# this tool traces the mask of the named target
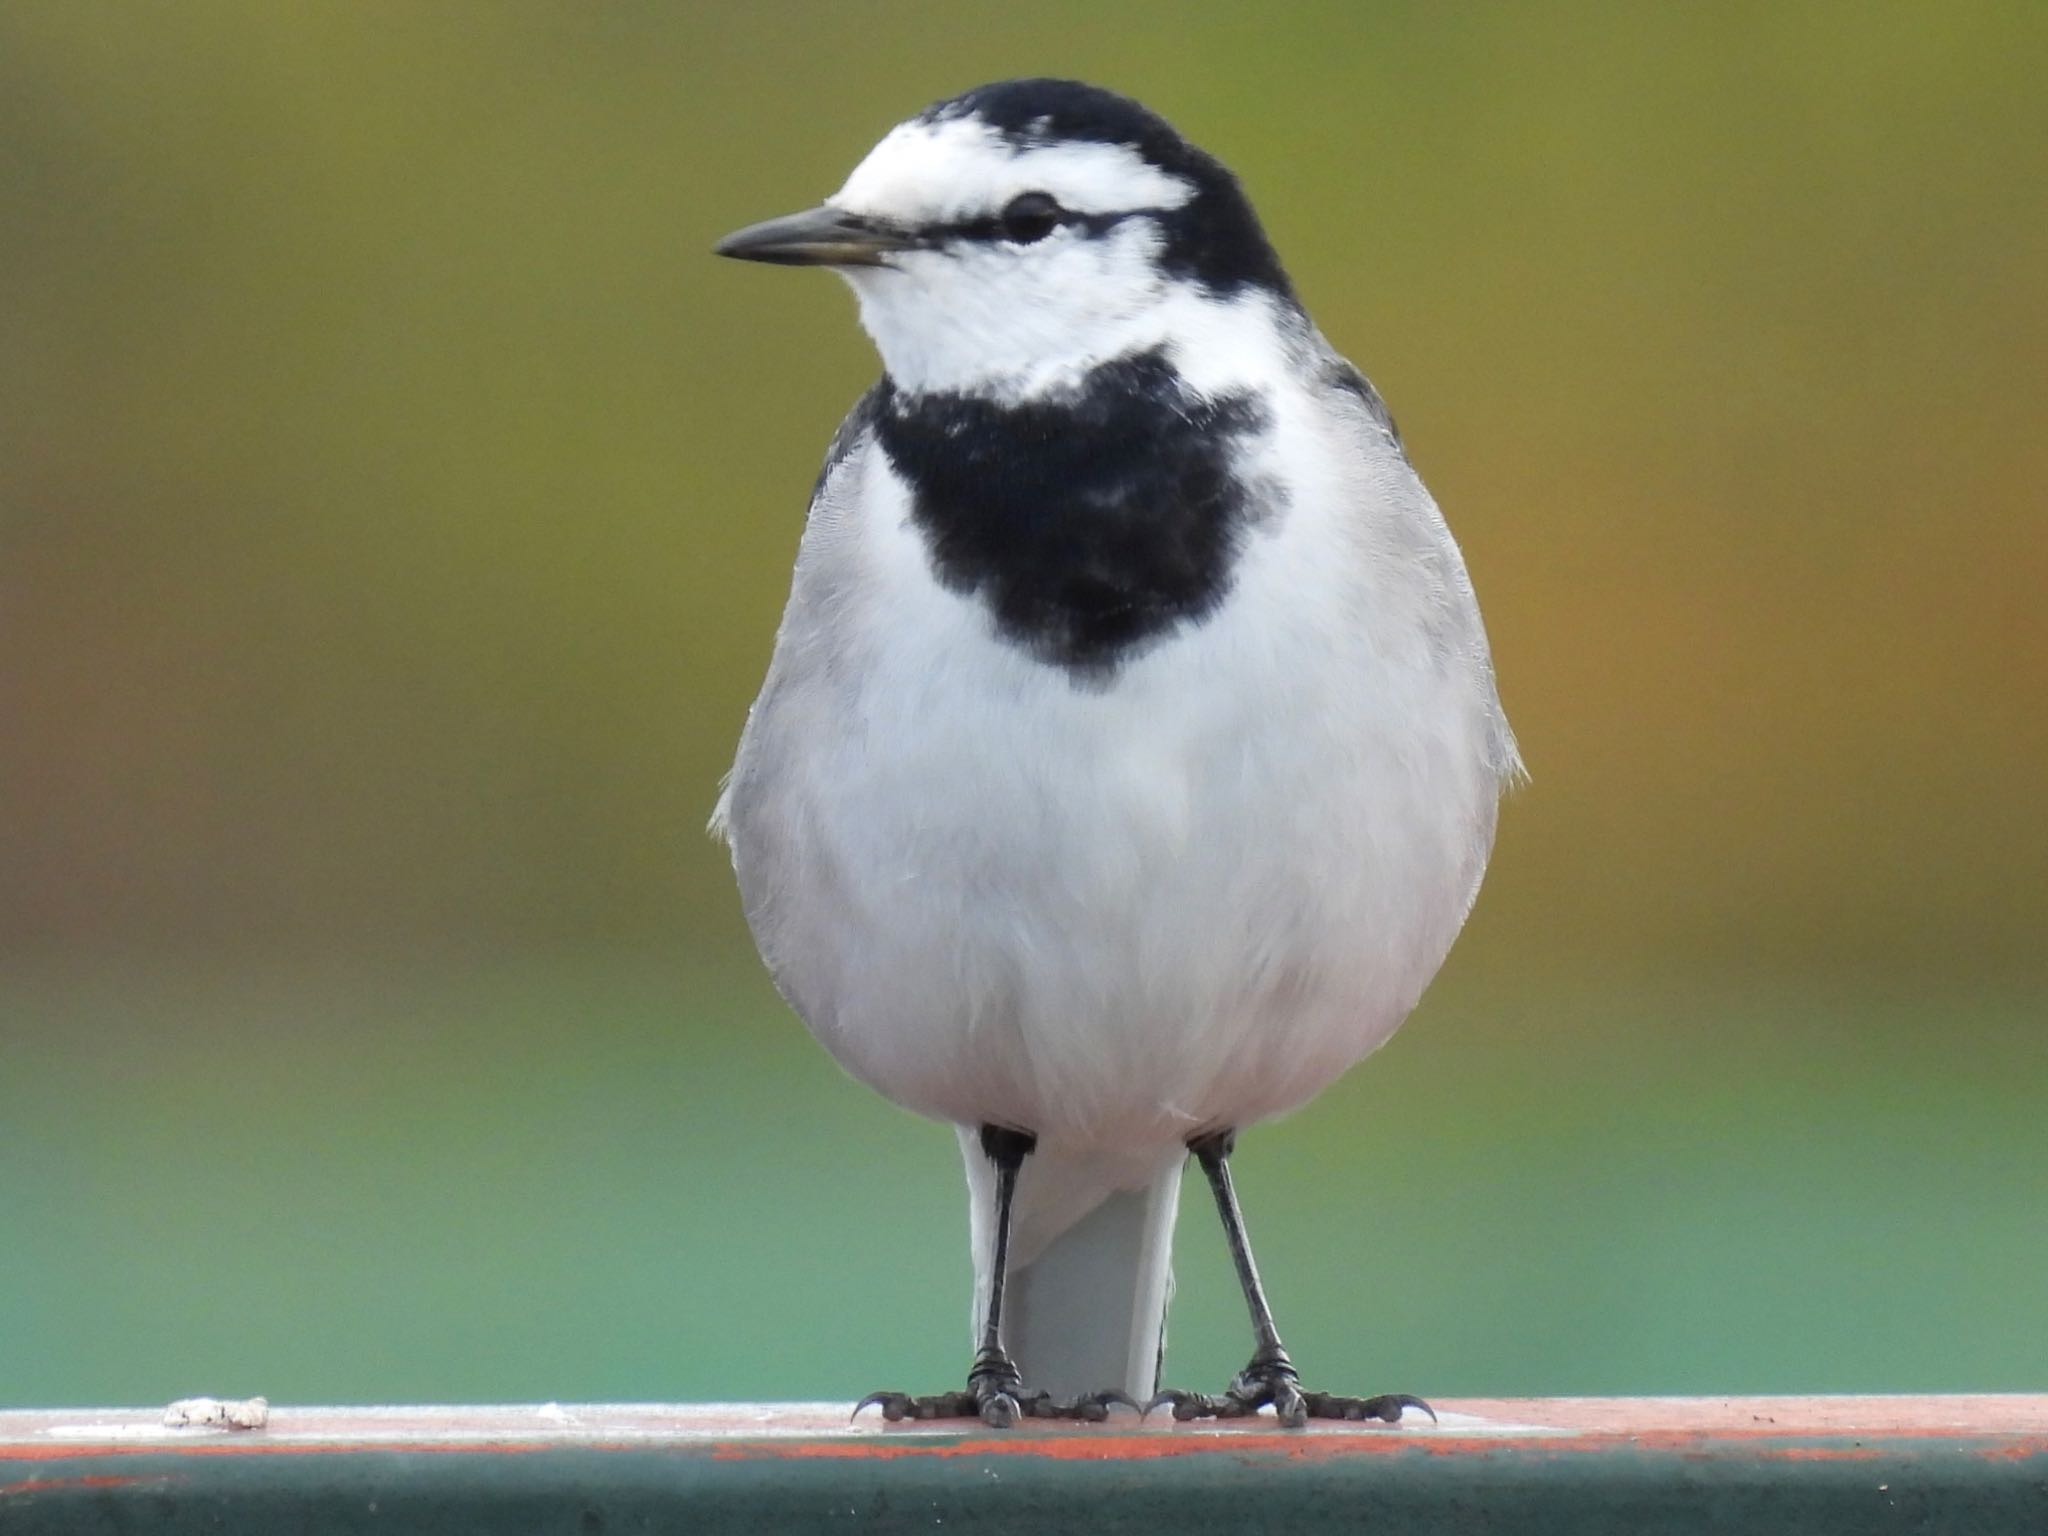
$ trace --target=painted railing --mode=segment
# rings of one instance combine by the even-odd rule
[[[848,1422],[845,1408],[807,1405],[272,1408],[259,1428],[193,1422],[167,1428],[163,1410],[0,1412],[0,1534],[118,1532],[391,1533],[844,1532],[1233,1532],[1359,1530],[1427,1536],[1455,1533],[1845,1532],[2048,1533],[2048,1396],[1855,1398],[1449,1400],[1437,1404],[1440,1420],[1282,1432],[1268,1420],[1215,1426],[1118,1415],[1107,1424],[986,1430]]]

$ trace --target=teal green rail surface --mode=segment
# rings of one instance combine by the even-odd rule
[[[0,1412],[0,1530],[11,1536],[112,1532],[731,1532],[951,1531],[1252,1532],[1269,1529],[1503,1533],[2034,1532],[2048,1531],[2048,1396],[1467,1400],[1439,1403],[1439,1421],[1281,1431],[1269,1420],[1198,1426],[1120,1414],[1105,1426],[1061,1425],[1010,1430],[851,1422],[843,1405],[572,1406],[274,1409],[259,1429],[166,1428],[161,1410]]]

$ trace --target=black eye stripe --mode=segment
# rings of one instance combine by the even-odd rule
[[[959,241],[996,243],[1010,241],[1000,214],[977,219],[925,226],[918,232],[933,247]],[[1173,213],[1172,209],[1147,207],[1107,213],[1082,213],[1062,208],[1058,211],[1057,226],[1078,228],[1091,237],[1106,233],[1117,225],[1134,218],[1165,217]]]

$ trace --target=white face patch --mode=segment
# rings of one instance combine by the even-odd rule
[[[892,130],[854,170],[843,187],[826,201],[829,206],[910,227],[959,222],[994,214],[1019,193],[1044,192],[1070,211],[1090,214],[1182,207],[1196,192],[1191,183],[1152,166],[1127,145],[1074,141],[1019,147],[973,116],[932,123],[908,122]]]
[[[1161,265],[1162,234],[1155,216],[1182,208],[1198,194],[1194,183],[1159,169],[1127,145],[1081,140],[1019,145],[976,117],[900,124],[871,151],[828,205],[894,226],[918,230],[994,219],[1020,193],[1045,193],[1071,214],[1134,216],[1095,231],[1070,223],[1033,242],[960,238],[926,249],[891,253],[881,265],[840,268],[859,297],[862,319],[898,387],[913,391],[962,390],[1019,400],[1069,386],[1092,367],[1161,338],[1163,302],[1193,285],[1169,277]]]

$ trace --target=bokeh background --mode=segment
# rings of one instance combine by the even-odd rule
[[[718,234],[825,194],[881,131],[930,99],[1005,74],[1078,73],[1144,97],[1241,172],[1320,324],[1378,381],[1469,554],[1535,781],[1508,809],[1489,886],[1442,980],[1398,1040],[1301,1115],[1247,1138],[1239,1175],[1286,1334],[1319,1384],[1440,1394],[2048,1388],[2048,726],[2048,431],[2048,7],[1986,4],[1239,5],[108,3],[13,0],[0,14],[0,1404],[150,1402],[201,1390],[291,1400],[814,1397],[947,1384],[967,1363],[964,1203],[951,1137],[842,1080],[765,984],[704,821],[765,659],[816,462],[875,363],[834,280],[712,261]],[[1169,1374],[1217,1385],[1247,1350],[1223,1249],[1196,1189],[1186,1205]]]

